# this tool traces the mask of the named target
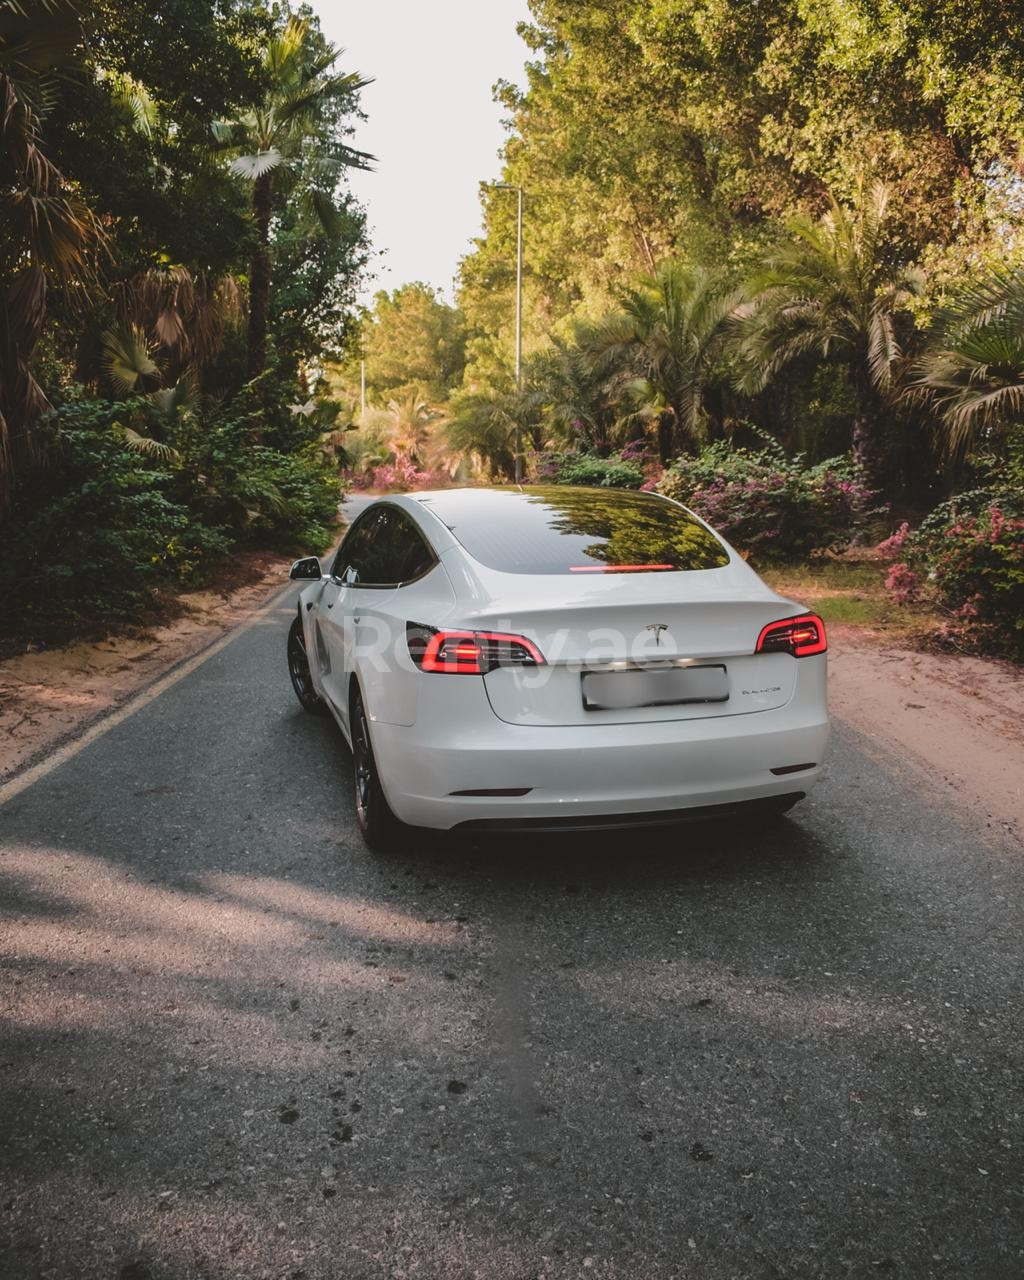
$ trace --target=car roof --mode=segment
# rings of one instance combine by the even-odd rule
[[[450,522],[449,517],[468,516],[481,513],[492,503],[516,500],[525,504],[540,498],[556,499],[566,493],[566,486],[536,484],[535,485],[476,486],[413,492],[402,496],[410,501],[427,507],[446,524]],[[621,501],[623,505],[634,506],[638,505],[661,506],[667,501],[661,494],[636,490],[590,486],[570,486],[573,494],[592,494],[605,502]]]

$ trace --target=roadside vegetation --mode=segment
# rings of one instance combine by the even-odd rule
[[[340,487],[337,453],[340,407],[327,396],[322,362],[346,348],[353,295],[368,255],[363,215],[346,192],[345,170],[371,162],[352,145],[363,81],[325,40],[310,10],[238,0],[167,0],[158,13],[134,0],[0,0],[0,514],[0,614],[4,633],[52,639],[143,616],[161,594],[223,575],[227,559],[249,548],[321,550],[334,538]]]

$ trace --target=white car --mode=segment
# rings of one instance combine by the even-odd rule
[[[387,497],[373,503],[351,525],[326,577],[316,557],[295,562],[290,576],[306,581],[288,639],[289,671],[302,707],[332,713],[353,750],[356,817],[370,847],[393,845],[403,824],[447,830],[551,830],[651,825],[745,810],[783,812],[803,796],[819,776],[829,734],[826,695],[826,637],[822,619],[774,592],[707,524],[677,503],[650,493],[555,486],[457,489]]]

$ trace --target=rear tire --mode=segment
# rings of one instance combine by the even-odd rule
[[[326,714],[327,708],[321,697],[316,693],[311,674],[301,619],[297,616],[292,622],[288,635],[287,648],[288,666],[291,683],[300,704],[305,711],[311,714]]]
[[[374,852],[385,853],[394,851],[405,828],[393,813],[384,794],[371,744],[367,718],[361,694],[357,687],[352,696],[350,720],[353,764],[354,804],[358,824],[365,843]]]

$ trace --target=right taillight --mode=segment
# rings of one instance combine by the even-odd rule
[[[824,623],[818,615],[807,614],[767,624],[760,632],[755,652],[786,652],[797,658],[823,653],[828,649]]]

